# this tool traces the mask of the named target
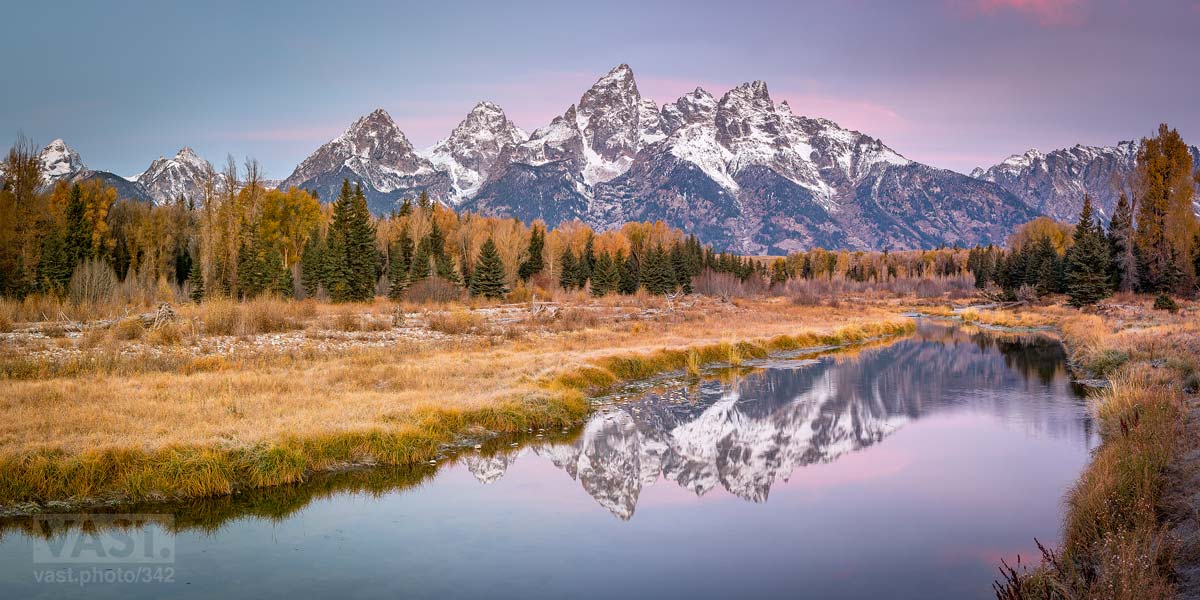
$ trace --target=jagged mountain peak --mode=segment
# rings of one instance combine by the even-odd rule
[[[692,91],[682,96],[673,103],[665,104],[661,112],[664,126],[669,133],[688,125],[699,123],[711,122],[715,117],[717,102],[714,96],[702,88],[698,87]]]
[[[369,204],[376,212],[388,212],[401,198],[413,196],[424,191],[437,201],[447,201],[450,197],[450,178],[448,174],[435,168],[428,158],[417,153],[407,138],[385,109],[378,108],[354,121],[341,135],[323,145],[305,159],[290,176],[279,184],[280,188],[296,187],[316,191],[321,198],[331,200],[337,196],[343,178],[362,185]]]
[[[218,180],[222,177],[216,172],[211,163],[201,157],[189,146],[185,146],[170,158],[161,156],[153,161],[147,169],[132,179],[144,187],[151,200],[160,204],[171,202],[180,197],[198,201],[202,198],[204,187],[212,181]]]
[[[509,120],[501,106],[491,101],[481,101],[475,105],[449,136],[427,151],[425,155],[435,167],[448,173],[451,180],[450,201],[456,203],[474,194],[484,182],[502,154],[527,140],[529,136]]]
[[[43,176],[49,184],[63,179],[67,179],[87,170],[87,168],[79,154],[62,139],[57,138],[45,146],[39,153],[38,158],[42,168]]]

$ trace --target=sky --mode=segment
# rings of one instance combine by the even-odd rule
[[[189,145],[213,163],[253,156],[271,178],[284,178],[311,152],[377,106],[386,109],[417,148],[428,147],[447,134],[481,99],[498,102],[517,125],[531,132],[566,110],[599,77],[621,62],[632,66],[641,93],[662,105],[700,85],[717,96],[744,81],[765,80],[776,103],[787,99],[794,113],[826,118],[874,136],[911,159],[967,173],[1033,147],[1048,150],[1080,144],[1106,145],[1150,135],[1161,121],[1175,126],[1190,144],[1200,140],[1200,0],[1105,0],[718,1],[466,2],[209,2],[59,0],[51,3],[9,2],[1,9],[9,26],[0,38],[5,80],[0,98],[0,138],[8,141],[22,134],[41,144],[63,137],[90,167],[133,176],[155,159]]]

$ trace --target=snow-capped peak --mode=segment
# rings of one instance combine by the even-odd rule
[[[211,164],[202,158],[189,147],[184,147],[170,159],[162,156],[152,162],[149,167],[133,180],[143,186],[155,202],[161,204],[170,202],[181,197],[199,201],[202,195],[204,187],[211,182],[220,178]]]
[[[38,156],[43,176],[49,184],[72,176],[87,169],[79,154],[61,139],[55,139],[42,149]]]
[[[354,121],[340,136],[323,145],[303,161],[289,177],[280,184],[280,188],[312,186],[315,179],[337,173],[344,174],[332,176],[338,183],[349,174],[371,190],[384,194],[412,187],[415,176],[433,176],[435,170],[429,160],[417,154],[408,140],[385,109],[379,108]],[[335,190],[338,184],[330,180],[326,189]]]
[[[450,135],[422,154],[437,168],[447,172],[451,180],[451,201],[458,202],[473,195],[486,180],[497,159],[506,148],[515,147],[528,139],[529,135],[512,123],[498,104],[486,100],[477,104],[455,128]]]

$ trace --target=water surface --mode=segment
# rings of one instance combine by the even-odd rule
[[[481,452],[452,457],[437,467],[370,470],[319,476],[306,484],[178,505],[136,507],[136,512],[168,513],[174,520],[173,582],[77,585],[37,583],[32,573],[47,567],[31,558],[39,540],[21,520],[7,520],[0,544],[0,598],[312,597],[493,598],[729,597],[852,598],[988,598],[1000,557],[1033,556],[1035,539],[1057,541],[1064,493],[1082,469],[1096,440],[1089,410],[1069,381],[1061,347],[1045,339],[1001,337],[923,321],[916,334],[892,344],[804,358],[773,360],[710,381],[660,382],[628,399],[610,399],[577,431],[534,432],[522,440],[493,440]]]

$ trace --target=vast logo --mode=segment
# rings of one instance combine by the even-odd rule
[[[77,514],[73,515],[38,515],[33,518],[36,531],[42,535],[36,537],[33,547],[33,563],[130,564],[162,564],[175,563],[175,537],[170,531],[173,524],[173,515],[133,514],[102,514],[94,515]]]

